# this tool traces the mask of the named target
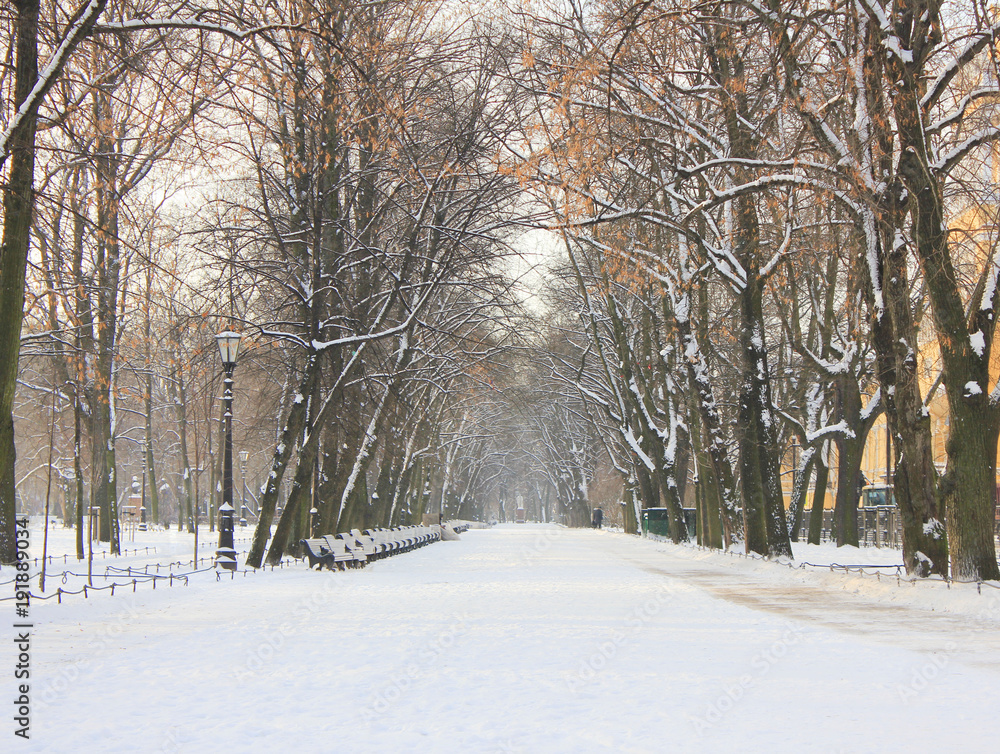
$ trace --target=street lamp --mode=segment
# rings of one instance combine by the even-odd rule
[[[241,527],[246,526],[247,507],[246,504],[246,475],[249,456],[249,452],[244,449],[239,452],[241,467],[242,490],[241,505],[241,516],[240,523]]]
[[[234,536],[233,481],[232,434],[233,373],[242,334],[231,331],[225,331],[216,335],[225,374],[223,399],[224,404],[225,440],[223,464],[223,502],[219,509],[220,521],[220,529],[219,546],[216,552],[216,566],[234,571],[237,566]]]
[[[140,512],[139,531],[147,531],[147,518],[145,502],[146,502],[147,467],[148,455],[148,443],[145,437],[142,442],[142,464],[141,503]]]

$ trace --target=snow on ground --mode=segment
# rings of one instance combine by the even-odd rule
[[[3,751],[258,752],[358,749],[375,752],[828,752],[996,751],[1000,728],[994,700],[1000,685],[1000,590],[972,585],[897,584],[894,578],[795,568],[598,531],[529,524],[466,532],[460,542],[442,542],[349,572],[309,572],[303,564],[219,580],[210,572],[191,576],[188,586],[138,585],[136,591],[100,592],[32,603],[32,740]],[[132,556],[135,565],[187,554],[191,536],[158,532],[139,536],[164,540],[155,556]],[[826,548],[836,561],[899,558],[899,552]],[[797,552],[798,562],[823,560],[824,547]],[[15,664],[4,655],[4,674]]]

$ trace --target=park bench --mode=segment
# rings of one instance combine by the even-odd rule
[[[326,548],[330,551],[334,553],[335,562],[340,569],[347,567],[363,567],[366,563],[366,559],[363,552],[358,549],[353,549],[344,541],[331,535],[327,535],[322,538],[326,544]]]
[[[356,558],[354,554],[348,550],[343,542],[326,537],[301,540],[311,568],[318,565],[321,570],[324,566],[331,570],[338,568],[342,569],[346,566],[353,565]]]
[[[402,544],[400,540],[396,539],[395,534],[389,530],[380,528],[365,530],[365,534],[372,538],[376,545],[381,548],[380,553],[380,557],[386,557],[400,551]]]
[[[405,545],[407,550],[413,549],[418,546],[418,541],[413,527],[409,526],[400,526],[398,530],[398,536],[400,536],[406,544]]]
[[[350,533],[361,546],[366,556],[369,560],[378,559],[382,553],[382,549],[374,541],[371,537],[363,533],[357,529],[352,529]]]
[[[351,533],[345,532],[334,536],[326,535],[325,539],[329,542],[341,542],[354,557],[354,561],[353,566],[358,567],[363,566],[367,563],[368,557],[365,552],[364,547]]]
[[[392,531],[391,535],[398,544],[398,551],[405,552],[412,550],[417,544],[416,540],[410,529],[411,527],[402,526]]]
[[[408,551],[441,539],[440,527],[435,526],[409,525],[388,529],[369,529],[362,532],[356,529],[338,534],[300,540],[309,563],[309,567],[328,568],[362,567],[369,561]]]
[[[334,566],[333,553],[327,548],[325,540],[321,538],[301,539],[300,541],[308,560],[310,569],[318,566],[321,571],[324,566],[331,570]]]
[[[425,527],[421,526],[410,526],[410,533],[413,538],[413,547],[423,547],[427,542],[427,531]]]

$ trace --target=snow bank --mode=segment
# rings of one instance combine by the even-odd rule
[[[999,598],[967,589],[917,585],[757,561],[600,531],[527,524],[468,531],[459,542],[432,546],[345,573],[307,571],[304,564],[217,581],[213,572],[191,577],[188,585],[34,603],[32,740],[23,751],[254,752],[329,750],[340,744],[378,752],[797,752],[994,751],[1000,728],[993,701],[1000,679]],[[189,545],[173,532],[162,547]]]

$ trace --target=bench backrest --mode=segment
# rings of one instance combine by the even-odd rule
[[[326,540],[322,538],[314,538],[310,539],[303,539],[302,542],[312,555],[317,558],[329,553],[329,549],[326,544]]]
[[[368,556],[372,556],[376,554],[377,548],[372,538],[362,533],[357,529],[352,529],[350,533],[361,546],[364,553]]]
[[[327,535],[322,538],[326,544],[328,550],[341,559],[346,559],[349,554],[348,551],[347,544],[342,540],[332,535]]]
[[[352,533],[341,533],[335,536],[343,542],[346,547],[354,556],[356,560],[367,560],[367,554],[363,545]]]
[[[390,532],[383,529],[365,530],[365,534],[371,537],[374,542],[384,551],[395,549],[397,545]]]

